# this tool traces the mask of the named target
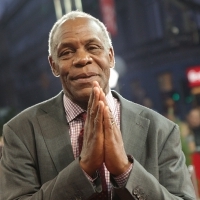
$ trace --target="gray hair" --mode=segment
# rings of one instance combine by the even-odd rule
[[[72,11],[62,16],[53,26],[49,34],[48,47],[49,56],[50,54],[53,58],[55,55],[55,50],[58,44],[57,43],[54,38],[54,36],[59,26],[64,22],[68,20],[73,20],[80,17],[87,18],[92,20],[96,22],[99,26],[101,29],[104,36],[104,42],[105,46],[107,49],[112,48],[112,42],[110,38],[109,33],[107,30],[106,26],[100,21],[96,18],[91,15],[81,11]]]

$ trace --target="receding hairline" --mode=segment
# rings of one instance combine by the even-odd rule
[[[94,25],[97,25],[98,29],[98,31],[96,28],[96,32],[99,31],[103,33],[102,29],[101,28],[97,22],[91,18],[83,17],[75,17],[77,18],[69,19],[68,19],[64,21],[64,20],[60,23],[59,23],[54,32],[53,38],[52,38],[55,42],[56,40],[55,36],[56,38],[57,36],[57,35],[60,30],[61,27],[62,29],[62,25],[63,25],[68,22],[72,20],[73,21],[81,19],[85,19],[87,24],[87,20],[90,24],[91,22],[96,24]]]
[[[79,18],[84,18],[92,21],[96,23],[96,24],[100,29],[105,37],[104,42],[107,48],[112,48],[112,44],[111,40],[109,36],[109,34],[105,25],[99,20],[91,15],[87,13],[85,13],[81,11],[71,11],[71,12],[65,15],[60,19],[56,22],[55,23],[52,28],[49,35],[49,55],[52,55],[53,57],[53,52],[55,52],[55,49],[57,45],[55,38],[55,36],[60,26],[66,22],[70,20],[75,20]]]

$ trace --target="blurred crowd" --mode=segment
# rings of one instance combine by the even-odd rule
[[[196,151],[199,152],[200,152],[200,108],[198,107],[191,109],[187,116],[187,121],[189,128],[189,132],[187,136],[186,134],[186,137],[190,151],[191,153]]]
[[[185,120],[181,120],[175,115],[173,107],[169,108],[168,107],[168,112],[166,115],[166,117],[178,124],[180,129],[181,139],[182,145],[182,149],[185,155],[186,159],[186,163],[188,167],[189,170],[192,169],[191,176],[196,192],[196,194],[199,198],[200,192],[200,106],[194,106],[196,107],[192,107],[186,115]]]
[[[192,164],[191,155],[196,152],[200,152],[200,107],[196,106],[190,109],[186,116],[185,115],[185,120],[182,120],[178,117],[175,114],[173,107],[169,108],[168,107],[168,111],[165,115],[167,118],[179,125],[182,143],[182,147],[184,152],[186,156],[186,161],[187,165],[188,165]]]

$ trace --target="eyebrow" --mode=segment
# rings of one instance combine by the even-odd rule
[[[70,47],[71,46],[72,47],[74,43],[73,42],[73,38],[72,40],[58,44],[58,50],[59,50],[65,47]],[[103,41],[97,38],[89,38],[89,39],[84,41],[84,44],[86,44],[94,42],[98,42],[99,43]]]

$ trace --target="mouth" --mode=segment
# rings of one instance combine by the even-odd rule
[[[96,78],[98,75],[98,74],[91,72],[89,73],[85,73],[79,74],[73,77],[72,76],[72,80],[78,81],[82,81],[80,80],[84,81],[85,79],[85,81]]]

